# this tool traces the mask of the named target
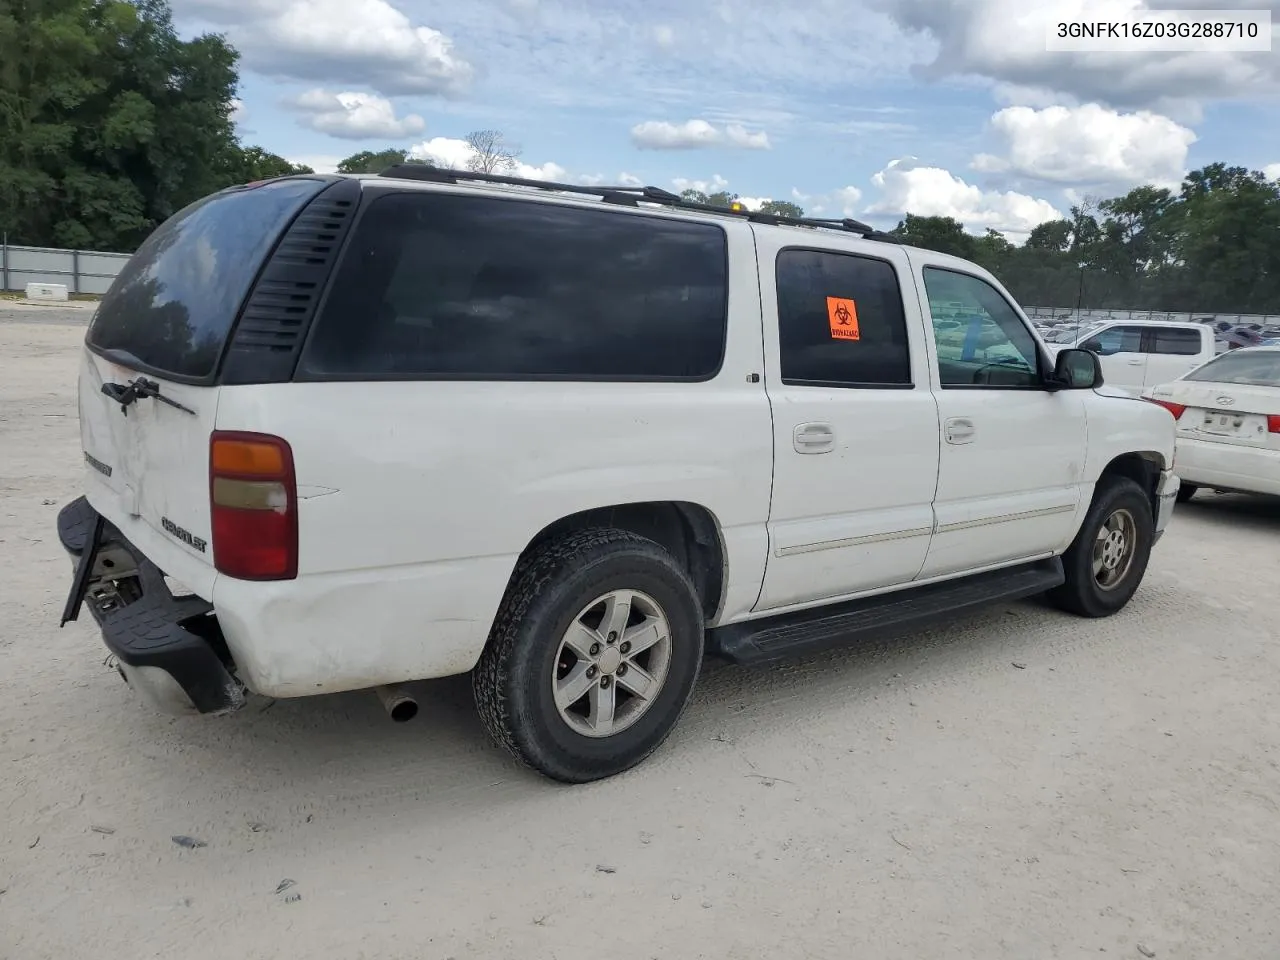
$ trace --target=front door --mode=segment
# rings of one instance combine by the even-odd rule
[[[1087,339],[1081,346],[1098,354],[1100,359],[1106,386],[1117,388],[1136,395],[1140,394],[1145,383],[1148,355],[1145,351],[1143,326],[1116,324],[1104,328]]]
[[[886,244],[872,256],[819,245],[787,246],[775,231],[757,235],[764,319],[767,389],[774,421],[774,476],[769,523],[770,552],[757,610],[776,610],[910,583],[924,564],[931,537],[939,446],[937,410],[930,386],[923,326],[908,260],[900,247]]]
[[[999,287],[983,277],[928,263],[928,254],[911,253],[923,294],[930,305],[962,300],[974,326],[958,335],[946,323],[934,327],[935,379],[941,426],[939,476],[935,502],[936,528],[920,579],[953,575],[1063,551],[1074,535],[1086,443],[1086,408],[1081,392],[1045,389],[1041,355],[1029,326]]]

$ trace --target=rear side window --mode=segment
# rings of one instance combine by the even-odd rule
[[[399,193],[373,199],[359,221],[301,362],[299,374],[306,379],[453,378],[459,379],[704,380],[714,376],[722,364],[727,316],[728,274],[726,234],[714,225],[520,200],[432,193]]]
[[[804,249],[785,249],[777,255],[776,270],[781,376],[783,383],[794,385],[865,387],[903,387],[911,385],[910,358],[901,288],[895,271],[889,262],[857,255]]]
[[[99,306],[87,336],[89,345],[101,351],[110,351],[125,365],[181,380],[202,380],[212,375],[241,306],[265,258],[294,217],[325,185],[325,181],[303,179],[274,181],[250,188],[212,195],[181,210],[152,233],[124,267]]]
[[[1175,328],[1155,328],[1152,332],[1152,347],[1150,352],[1157,354],[1193,356],[1201,352],[1201,331]]]

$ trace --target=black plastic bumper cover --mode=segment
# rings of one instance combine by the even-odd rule
[[[209,642],[183,625],[212,612],[212,605],[198,596],[174,597],[164,579],[164,574],[108,522],[103,530],[101,546],[117,546],[127,551],[137,564],[142,591],[140,599],[102,614],[92,602],[87,604],[101,628],[105,646],[123,664],[136,668],[157,667],[173,678],[199,714],[224,713],[243,707],[244,689]],[[57,521],[58,536],[65,550],[78,560],[99,516],[83,496],[61,508]]]

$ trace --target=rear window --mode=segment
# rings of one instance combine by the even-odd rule
[[[372,201],[359,220],[300,364],[299,376],[311,379],[419,379],[701,380],[715,376],[723,359],[727,313],[727,246],[724,231],[713,225],[522,200],[422,192],[384,195]]]
[[[201,380],[212,375],[242,303],[261,266],[279,236],[306,202],[325,186],[324,180],[277,180],[252,188],[212,195],[181,210],[152,233],[124,267],[99,306],[87,337],[90,346],[102,351],[114,351],[125,365],[184,380]]]
[[[1261,350],[1256,352],[1238,351],[1223,354],[1205,364],[1186,376],[1184,380],[1249,385],[1280,387],[1280,350]]]

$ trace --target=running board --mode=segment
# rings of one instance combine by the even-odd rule
[[[815,653],[871,636],[906,631],[910,628],[967,613],[997,602],[1019,599],[1038,594],[1063,584],[1066,578],[1060,556],[1051,559],[916,588],[911,588],[867,598],[715,628],[707,633],[707,653],[738,664],[767,666],[799,655]]]

